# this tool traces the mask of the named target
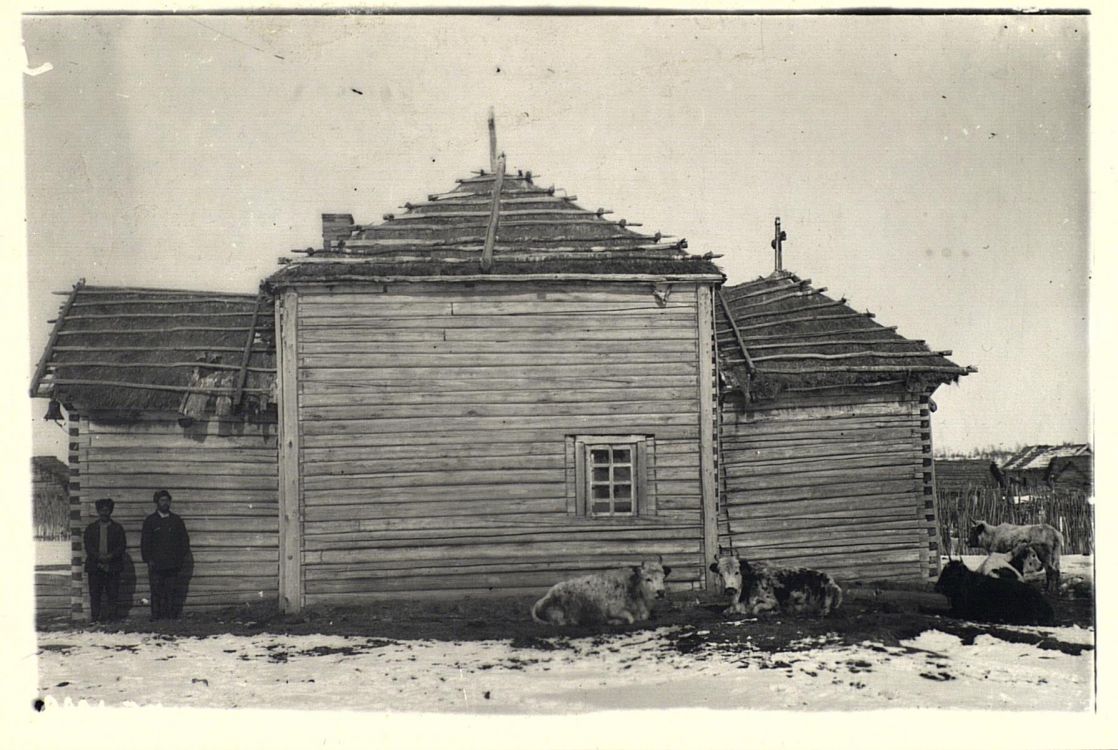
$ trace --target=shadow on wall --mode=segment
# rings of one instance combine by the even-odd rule
[[[138,569],[131,553],[125,552],[116,615],[117,619],[123,619],[150,614],[150,606],[142,601],[137,595],[139,570],[146,578],[147,574],[146,566],[141,563]],[[178,579],[173,599],[173,610],[176,617],[181,615],[195,570],[193,553],[189,551]],[[150,584],[145,584],[146,589],[150,600]],[[89,612],[89,604],[87,600],[85,611]]]

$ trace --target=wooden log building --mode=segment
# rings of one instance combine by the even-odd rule
[[[808,281],[782,269],[779,245],[784,236],[777,221],[777,269],[769,276],[718,290],[716,310],[720,377],[720,483],[724,500],[720,508],[719,543],[747,557],[821,569],[843,579],[919,578],[938,574],[940,558],[931,427],[932,395],[938,386],[975,370],[951,363],[948,351],[930,351],[923,341],[910,340],[875,322],[871,313],[854,311],[844,299],[831,299]]]
[[[350,216],[323,215],[323,249],[285,266],[265,282],[276,298],[280,395],[280,587],[284,606],[408,595],[537,592],[565,577],[660,556],[671,568],[674,588],[704,586],[706,561],[716,545],[713,292],[725,278],[711,260],[687,254],[685,246],[579,206],[575,197],[539,184],[530,172],[506,173],[502,156],[485,170],[374,225],[355,224]]]
[[[172,509],[186,519],[192,545],[185,605],[190,610],[276,598],[278,551],[277,455],[273,310],[270,298],[246,295],[87,286],[79,282],[67,296],[32,382],[31,396],[52,398],[52,411],[64,404],[69,425],[70,528],[72,549],[71,608],[74,619],[84,619],[87,599],[81,531],[96,518],[95,499],[111,496],[115,502],[114,518],[124,526],[129,546],[123,583],[126,606],[135,607],[148,595],[148,580],[139,552],[142,519],[154,510],[153,492],[166,488],[173,496]]]
[[[112,495],[135,552],[154,489],[168,488],[191,531],[196,556],[187,608],[274,598],[287,612],[318,603],[405,597],[538,592],[566,577],[659,556],[674,569],[668,583],[675,591],[712,585],[707,565],[725,544],[752,558],[810,564],[846,578],[924,577],[936,566],[929,394],[966,371],[784,272],[728,289],[713,257],[688,254],[685,241],[641,232],[520,171],[507,171],[491,140],[491,166],[374,224],[358,224],[347,214],[323,214],[322,246],[286,259],[254,296],[77,286],[68,297],[34,379],[32,393],[62,401],[71,421],[74,612],[83,610],[80,537],[97,497]]]

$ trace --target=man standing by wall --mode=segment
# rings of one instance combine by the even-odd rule
[[[179,613],[177,599],[179,576],[189,552],[189,539],[185,525],[181,518],[170,510],[172,496],[167,490],[160,490],[154,493],[153,501],[157,509],[145,519],[142,529],[141,548],[142,559],[148,566],[151,595],[151,620],[176,619]]]
[[[86,527],[83,536],[85,555],[85,569],[88,575],[91,621],[96,622],[115,619],[126,546],[126,535],[122,526],[111,519],[115,502],[110,498],[101,498],[94,503],[99,519]]]

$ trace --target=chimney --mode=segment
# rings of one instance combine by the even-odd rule
[[[354,228],[353,216],[349,214],[341,214],[323,213],[322,219],[323,251],[329,251],[338,249],[338,241],[349,238]]]

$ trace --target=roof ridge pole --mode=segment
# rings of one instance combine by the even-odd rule
[[[498,165],[497,143],[496,136],[494,108],[490,106],[488,116],[488,123],[490,154],[490,163],[492,173],[496,174]]]
[[[496,241],[499,219],[500,197],[505,169],[505,156],[502,152],[496,160],[494,171],[493,192],[486,236],[481,262],[481,270],[487,272],[492,268],[494,247]]]

